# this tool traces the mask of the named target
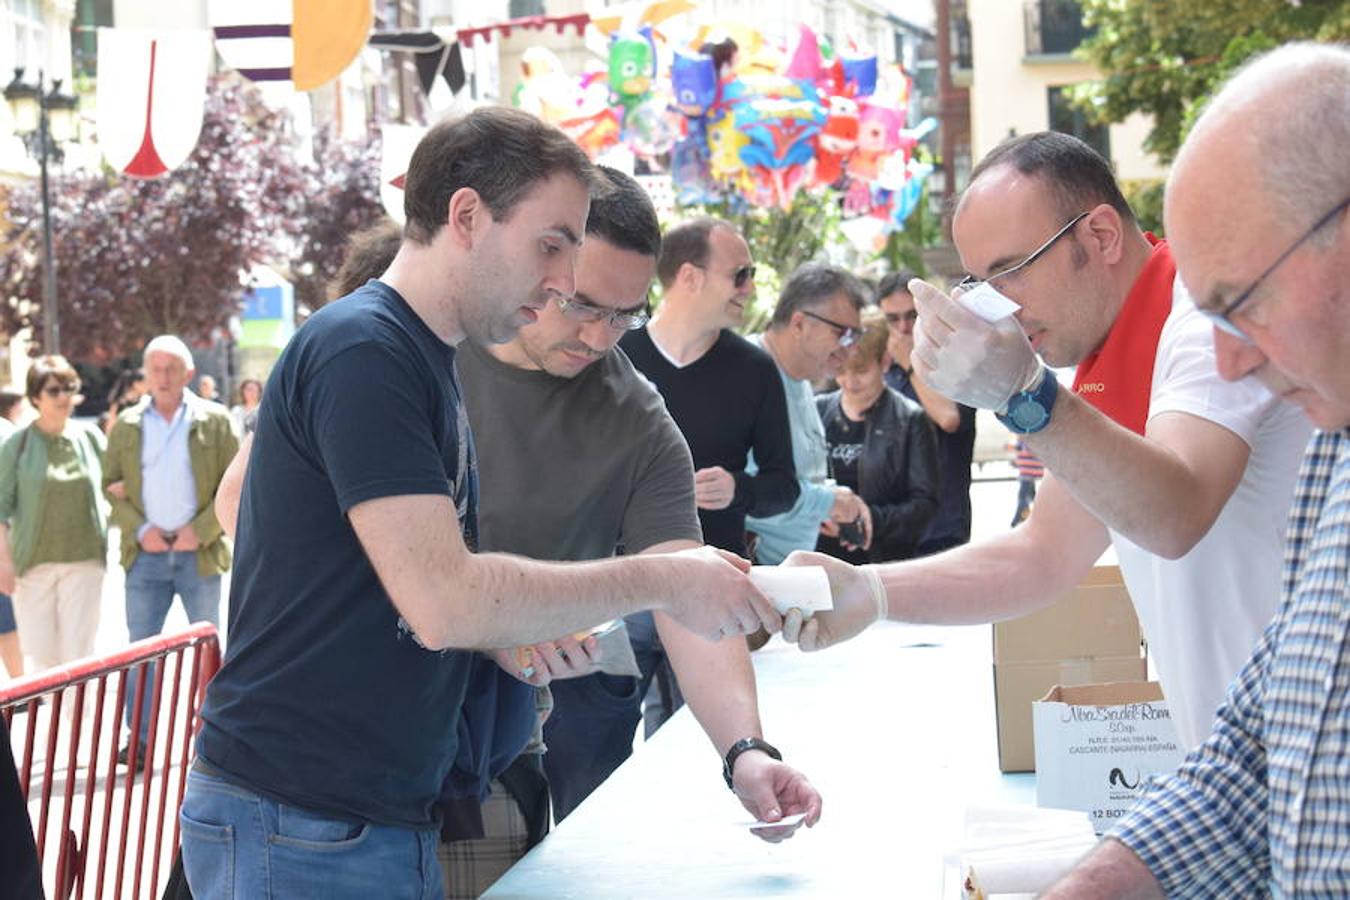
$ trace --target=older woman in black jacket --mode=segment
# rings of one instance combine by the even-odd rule
[[[822,524],[818,550],[855,563],[880,562],[910,558],[938,506],[940,483],[935,433],[921,407],[885,385],[882,376],[889,364],[886,347],[889,336],[885,320],[879,311],[870,311],[863,317],[863,335],[838,379],[840,389],[816,399],[825,428],[831,478],[857,492],[870,508],[873,527],[872,541],[867,550],[858,545],[862,539],[828,521]]]

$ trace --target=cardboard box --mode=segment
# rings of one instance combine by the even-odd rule
[[[1172,772],[1185,756],[1158,682],[1128,682],[1054,688],[1033,706],[1038,806],[1086,811],[1098,834],[1110,828],[1135,804],[1150,776]]]
[[[1147,674],[1141,629],[1117,566],[1097,566],[1080,585],[1058,603],[1032,614],[993,625],[993,667],[1000,769],[1004,772],[1032,771],[1035,767],[1031,705],[1056,685],[1067,686],[1105,682],[1146,681]]]

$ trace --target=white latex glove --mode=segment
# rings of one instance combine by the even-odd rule
[[[830,556],[809,551],[793,551],[782,565],[787,566],[823,566],[828,577],[834,606],[832,610],[805,614],[799,609],[791,609],[785,617],[782,634],[786,642],[798,644],[801,650],[808,652],[820,650],[855,637],[876,622],[886,617],[888,607],[884,586],[874,565],[854,566]]]
[[[929,385],[952,400],[972,407],[1002,411],[1012,396],[1033,386],[1040,376],[1042,366],[1015,316],[1007,315],[991,323],[932,285],[914,278],[909,284],[919,316],[914,328],[915,344],[911,362],[916,373]]]

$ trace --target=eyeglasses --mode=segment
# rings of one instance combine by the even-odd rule
[[[809,310],[801,309],[800,312],[807,316],[817,320],[835,329],[839,332],[837,340],[840,347],[846,348],[856,344],[861,334],[860,330],[834,321]]]
[[[958,283],[957,288],[967,289],[982,283],[990,283],[1027,268],[1048,252],[1059,239],[1070,232],[1076,224],[1089,215],[1089,211],[1084,211],[1068,222],[1038,248],[1020,262],[984,279],[980,279],[968,274],[962,281]]]
[[[745,287],[745,285],[752,282],[756,272],[756,267],[752,264],[737,267],[731,274],[731,279],[734,287],[739,290]],[[697,268],[707,271],[708,267],[694,263],[690,263]]]
[[[618,330],[636,330],[646,324],[650,318],[649,308],[644,308],[638,311],[624,311],[596,305],[572,298],[556,296],[557,303],[565,316],[573,321],[592,323],[604,320],[611,329]]]
[[[81,389],[81,386],[78,382],[72,385],[59,384],[49,385],[43,388],[42,393],[49,397],[55,398],[64,395],[73,395],[78,394]]]
[[[1219,310],[1197,308],[1212,324],[1224,332],[1245,342],[1250,342],[1249,337],[1231,319],[1232,315],[1251,298],[1263,282],[1271,275],[1301,246],[1318,231],[1327,225],[1350,206],[1350,196],[1348,196],[1318,220],[1300,237],[1291,245],[1244,290],[1233,300]]]
[[[913,309],[903,313],[884,313],[885,319],[889,325],[898,325],[902,323],[912,323],[916,322],[919,316],[917,310]]]

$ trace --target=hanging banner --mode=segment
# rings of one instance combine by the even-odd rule
[[[401,225],[405,224],[404,199],[404,180],[413,152],[428,129],[420,126],[387,123],[382,126],[381,199],[385,210],[392,219]]]
[[[371,0],[293,0],[289,3],[279,3],[274,0],[209,0],[208,18],[214,33],[216,48],[224,62],[251,80],[263,82],[291,82],[298,91],[310,91],[334,79],[354,60],[369,38],[373,17]]]
[[[148,179],[162,175],[184,163],[197,143],[203,119],[207,77],[211,58],[210,32],[202,30],[162,30],[99,27],[98,34],[97,126],[100,149],[109,165],[122,174]]]

